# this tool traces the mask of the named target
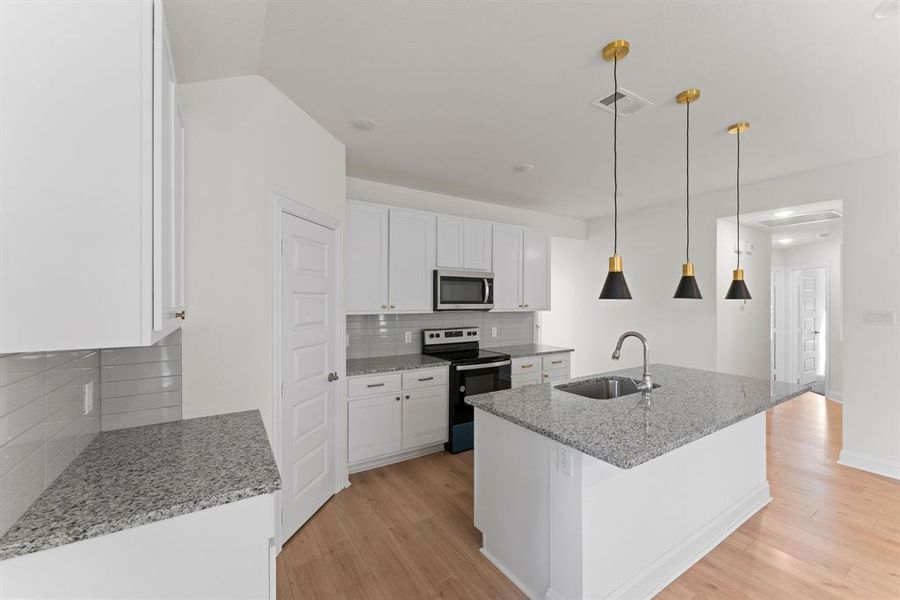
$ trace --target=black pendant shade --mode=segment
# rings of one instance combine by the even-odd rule
[[[622,270],[622,258],[619,256],[614,256],[609,258],[609,271],[606,279],[598,299],[628,300],[632,299],[631,294]]]
[[[748,300],[752,299],[747,286],[743,278],[743,269],[737,269],[733,271],[733,279],[726,294],[725,299],[730,300]]]
[[[703,299],[700,290],[693,272],[693,264],[688,262],[683,265],[682,276],[679,282],[673,297],[677,299]]]

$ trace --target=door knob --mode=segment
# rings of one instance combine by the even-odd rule
[[[337,373],[338,372],[332,372],[328,374],[328,379],[327,377],[328,382],[338,381],[339,377]]]

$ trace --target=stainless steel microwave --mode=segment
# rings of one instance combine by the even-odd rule
[[[493,309],[494,273],[476,271],[434,270],[434,310],[488,310]]]

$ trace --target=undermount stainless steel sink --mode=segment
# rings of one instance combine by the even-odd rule
[[[555,389],[593,399],[611,399],[636,393],[639,391],[638,387],[639,383],[627,377],[604,377],[592,380],[569,383],[555,386]],[[659,384],[653,384],[654,389],[660,387]]]

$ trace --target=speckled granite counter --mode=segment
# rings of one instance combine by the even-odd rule
[[[640,393],[609,400],[591,399],[554,389],[550,384],[535,385],[467,397],[467,403],[608,463],[627,470],[809,391],[810,387],[659,364],[653,364],[650,369],[654,382],[661,386],[652,392],[649,406],[643,402]],[[613,372],[608,374],[641,378],[641,368]],[[571,380],[586,381],[602,376],[598,374]]]
[[[496,347],[486,347],[483,349],[509,354],[512,359],[524,357],[573,352],[574,349],[540,344],[522,344]]]
[[[6,559],[276,491],[282,484],[259,411],[247,411],[101,433],[50,486],[0,540],[0,559]]]
[[[368,375],[395,371],[412,370],[441,366],[450,364],[448,361],[421,354],[405,354],[407,355],[388,356],[365,358],[348,359],[346,363],[346,376]]]

